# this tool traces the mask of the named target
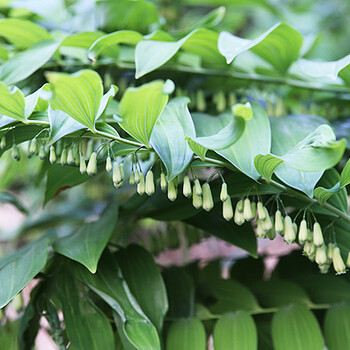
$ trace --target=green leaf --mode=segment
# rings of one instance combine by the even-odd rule
[[[107,93],[103,95],[100,101],[100,105],[97,114],[96,119],[97,119],[101,116],[110,100],[116,95],[118,91],[118,87],[116,85],[112,84],[111,87]]]
[[[245,250],[254,257],[257,257],[257,243],[255,234],[251,224],[247,223],[239,227],[231,222],[226,221],[222,216],[222,209],[220,204],[216,204],[214,209],[209,212],[202,211],[196,215],[193,215],[185,220],[183,220],[189,224],[202,229],[223,240],[239,247]]]
[[[272,335],[274,347],[275,350],[323,350],[324,347],[322,334],[318,323],[314,315],[304,306],[300,304],[294,304],[282,308],[273,316],[272,323]]]
[[[0,203],[10,203],[14,205],[18,210],[25,214],[29,213],[28,212],[28,210],[17,197],[13,194],[9,192],[0,192]]]
[[[54,242],[54,249],[59,253],[80,263],[90,270],[91,273],[95,273],[97,269],[97,265],[102,253],[114,231],[118,216],[118,204],[114,204],[108,206],[98,220],[94,222],[88,223],[81,227],[75,232]]]
[[[208,150],[209,149],[207,149],[196,142],[189,138],[186,138],[187,141],[189,146],[194,153],[195,154],[203,161],[205,161],[205,157]]]
[[[326,203],[328,199],[340,190],[340,184],[338,181],[332,188],[328,189],[325,188],[320,186],[321,187],[317,187],[314,191],[314,196],[318,201],[319,203],[324,204]]]
[[[185,139],[185,136],[194,137],[195,131],[191,116],[188,109],[187,104],[190,102],[188,98],[179,97],[170,101],[165,107],[155,124],[152,131],[150,139],[150,144],[157,153],[163,162],[167,170],[167,175],[168,181],[172,180],[178,175],[184,171],[192,159],[193,153]]]
[[[215,126],[218,130],[213,134],[206,136],[202,136],[191,139],[192,143],[196,143],[204,149],[221,150],[226,148],[234,144],[241,136],[244,130],[245,126],[245,119],[241,117],[236,117],[229,113],[226,113],[218,117],[215,117]],[[221,123],[223,129],[219,129]],[[210,132],[213,130],[207,130]]]
[[[272,139],[271,153],[277,156],[281,156],[289,152],[301,141],[321,125],[327,122],[325,119],[317,117],[300,115],[290,116],[282,118],[270,118],[271,123]],[[277,177],[289,186],[302,191],[312,198],[314,188],[316,184],[322,176],[323,171],[309,172],[303,172],[295,169],[286,163],[280,164],[275,171]]]
[[[216,153],[225,158],[245,174],[254,179],[258,179],[260,175],[255,168],[254,161],[255,156],[259,154],[266,154],[270,153],[271,141],[270,125],[266,113],[262,107],[256,103],[252,103],[253,115],[253,119],[245,121],[245,127],[243,133],[237,141],[232,145],[224,149],[216,150]],[[194,119],[197,135],[203,133],[201,130],[211,129],[213,134],[217,131],[218,126],[215,126],[216,123],[216,119],[210,120],[209,117],[205,118],[201,115],[193,115]]]
[[[89,175],[80,175],[79,168],[75,167],[70,167],[68,166],[64,167],[59,164],[56,164],[49,167],[47,174],[47,180],[44,199],[44,205],[52,198],[54,197],[62,191],[71,187],[81,184],[89,179]]]
[[[343,169],[340,176],[340,187],[342,188],[350,184],[350,158],[347,163]]]
[[[231,63],[237,56],[246,51],[250,50],[254,53],[262,58],[269,63],[282,74],[286,73],[291,64],[297,59],[301,48],[303,38],[302,38],[301,34],[291,27],[283,23],[278,23],[270,28],[254,40],[240,38],[227,32],[220,33],[218,44],[218,48],[220,52],[226,59],[227,63]]]
[[[199,55],[203,60],[203,62],[208,62],[215,65],[219,65],[223,63],[222,57],[218,51],[217,46],[218,34],[212,31],[205,29],[195,29],[185,37],[175,42],[164,41],[146,40],[140,41],[137,45],[135,51],[135,60],[136,70],[135,77],[137,79],[161,66],[171,59],[181,48],[190,53]]]
[[[58,290],[58,297],[61,303],[66,333],[71,343],[72,348],[80,350],[86,349],[97,350],[103,349],[110,350],[114,350],[114,337],[111,325],[106,315],[100,311],[96,310],[89,302],[86,295],[82,295],[73,277],[69,271],[63,270],[58,276],[56,289]]]
[[[325,318],[324,328],[325,338],[326,344],[329,350],[341,350],[350,348],[350,302],[343,302],[345,303],[334,304],[327,312]]]
[[[334,133],[330,126],[326,125],[320,125],[317,129],[302,140],[292,149],[287,153],[280,157],[283,161],[296,170],[308,172],[322,171],[333,167],[339,162],[345,150],[346,144],[346,140],[335,141],[336,138]]]
[[[10,92],[6,85],[0,82],[0,94],[1,98],[0,103],[0,113],[11,118],[15,118],[16,120],[25,121],[26,117],[25,116],[25,99],[22,91],[15,86]]]
[[[17,340],[18,331],[19,321],[13,321],[7,320],[5,324],[3,324],[0,328],[0,343],[3,348],[3,349],[10,350],[16,350],[19,348],[18,345],[18,338]]]
[[[177,318],[184,317],[192,317],[194,314],[194,308],[195,288],[193,279],[191,275],[183,268],[171,267],[163,271],[163,276],[166,287],[167,294],[169,303],[169,309],[167,315],[169,317]]]
[[[49,103],[54,110],[60,110],[95,132],[95,122],[98,116],[101,101],[103,94],[103,89],[102,80],[98,73],[92,70],[82,70],[72,74],[51,72],[47,73],[48,81],[53,85],[53,96]]]
[[[144,144],[148,147],[151,134],[154,126],[158,118],[162,112],[168,100],[168,94],[165,90],[168,81],[165,83],[159,80],[141,86],[136,88],[128,88],[124,93],[120,103],[120,115],[123,119],[123,121],[119,123],[121,127],[133,137]]]
[[[85,128],[85,126],[78,122],[74,119],[64,112],[60,110],[55,110],[49,105],[48,114],[50,125],[50,132],[48,140],[48,146],[53,144],[63,137],[70,134],[74,132]]]
[[[27,48],[39,41],[53,39],[50,35],[47,30],[31,21],[23,19],[9,18],[0,20],[0,35],[14,45],[19,48]]]
[[[258,349],[258,345],[257,330],[253,318],[245,311],[236,311],[238,312],[224,314],[217,322],[214,329],[214,333],[213,337],[215,350],[254,350]]]
[[[10,300],[14,297],[43,269],[46,263],[48,252],[48,246],[49,242],[47,238],[42,238],[20,249],[0,260],[0,278],[3,288],[0,288],[0,308],[4,307]]]
[[[188,319],[180,319],[171,324],[168,332],[166,344],[166,350],[195,350],[206,350],[206,336],[204,327],[201,321],[195,318],[190,318]]]
[[[139,32],[128,30],[122,30],[116,32],[105,35],[99,38],[93,43],[89,49],[88,56],[92,61],[96,61],[99,55],[107,48],[122,43],[130,45],[135,45],[144,38]]]
[[[216,302],[208,309],[215,314],[219,314],[231,311],[233,312],[239,310],[254,311],[261,310],[257,300],[252,292],[248,288],[237,282],[232,280],[225,280],[221,279],[214,282],[204,283],[201,287],[202,293],[206,293],[208,297]]]
[[[280,163],[284,162],[280,159],[274,156],[269,154],[265,156],[261,155],[257,155],[254,160],[255,167],[257,170],[262,176],[264,178],[270,183],[271,179],[272,175]]]
[[[11,85],[21,81],[25,79],[31,75],[40,68],[48,62],[56,51],[60,43],[53,41],[42,41],[35,44],[28,49],[22,52],[16,54],[6,62],[0,66],[0,80],[7,84]]]
[[[276,279],[265,282],[261,282],[257,283],[253,286],[253,290],[260,303],[264,307],[273,307],[286,305],[297,302],[309,305],[311,304],[310,300],[307,294],[300,286],[295,283],[289,281],[279,280]]]
[[[163,326],[164,317],[168,309],[168,301],[165,286],[157,265],[155,263],[151,254],[141,247],[134,245],[129,245],[127,248],[119,251],[117,256],[123,274],[131,292],[144,312],[160,333]]]
[[[76,276],[86,284],[98,295],[117,312],[123,323],[123,332],[132,345],[138,350],[160,350],[160,341],[155,327],[145,315],[131,293],[123,277],[116,261],[112,257],[103,259],[102,257],[96,274],[92,274],[80,265],[74,264],[74,271]]]

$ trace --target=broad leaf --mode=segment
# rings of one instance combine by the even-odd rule
[[[54,54],[59,46],[59,43],[54,41],[42,41],[35,44],[28,49],[22,52],[16,54],[6,62],[0,66],[0,79],[7,84],[11,85],[21,81],[28,77],[48,62]]]
[[[195,131],[191,116],[187,107],[190,99],[178,97],[174,99],[167,104],[155,124],[153,128],[150,140],[150,144],[155,150],[165,165],[167,170],[167,176],[169,182],[171,180],[184,171],[192,159],[193,153],[185,139],[185,136],[194,137]]]
[[[294,304],[282,308],[273,316],[272,323],[272,335],[274,347],[275,350],[323,350],[324,347],[322,334],[318,323],[313,313],[304,306],[300,304]]]
[[[322,118],[310,116],[299,115],[297,116],[290,116],[282,118],[271,118],[272,144],[271,149],[271,153],[277,156],[281,156],[289,152],[301,141],[326,121]],[[284,162],[277,167],[274,171],[277,177],[289,186],[301,190],[309,196],[312,197],[314,188],[316,184],[322,176],[323,171],[309,172],[304,172],[296,170]]]
[[[289,67],[298,57],[302,42],[302,38],[301,34],[291,27],[283,23],[278,23],[259,36],[259,37],[253,40],[240,38],[227,32],[222,32],[219,37],[218,44],[218,48],[220,52],[226,59],[227,63],[231,63],[235,57],[244,52],[250,50],[262,58],[269,63],[281,73],[285,73]]]
[[[25,99],[22,91],[15,87],[10,91],[4,83],[0,83],[0,97],[1,95],[0,104],[0,113],[6,116],[11,118],[15,118],[16,120],[25,121],[26,117],[25,116]]]
[[[165,286],[158,267],[154,261],[152,255],[144,249],[136,245],[131,245],[124,249],[118,252],[118,259],[122,272],[129,287],[133,295],[144,312],[160,333],[163,325],[163,320],[168,308],[168,301]]]
[[[253,114],[253,118],[247,121],[246,119],[244,131],[237,141],[232,145],[224,149],[216,150],[217,153],[226,159],[245,174],[254,179],[258,179],[260,175],[255,168],[254,161],[255,156],[259,154],[266,154],[270,153],[271,141],[270,125],[265,111],[261,106],[256,103],[252,103]],[[207,130],[211,129],[213,134],[218,131],[218,126],[215,121],[215,118],[205,117],[202,115],[194,115],[193,117],[196,129],[197,135],[203,135],[203,130]]]
[[[65,328],[68,337],[71,343],[72,348],[79,349],[85,349],[98,350],[103,349],[110,350],[114,350],[114,337],[111,325],[106,315],[100,311],[96,310],[89,302],[86,295],[82,296],[75,281],[69,271],[63,271],[58,275],[57,283],[58,297],[61,303],[64,320]]]
[[[217,49],[218,34],[212,31],[205,29],[196,29],[180,40],[175,42],[164,41],[146,40],[140,41],[137,45],[135,51],[135,59],[136,71],[135,76],[137,79],[161,66],[171,59],[181,48],[190,53],[199,55],[203,60],[205,62],[209,62],[215,65],[222,64],[222,59],[220,54]]]
[[[195,350],[206,350],[206,336],[204,327],[201,321],[195,318],[190,318],[188,319],[180,319],[171,324],[168,332],[166,344],[166,350]]]
[[[47,181],[46,185],[44,201],[44,205],[52,198],[58,194],[62,191],[71,187],[81,184],[89,179],[89,175],[80,175],[79,168],[75,167],[70,167],[68,166],[64,167],[59,164],[56,164],[49,167],[47,174]]]
[[[350,158],[347,163],[343,169],[341,173],[340,180],[340,187],[342,188],[350,184]]]
[[[133,137],[147,146],[149,146],[150,137],[155,123],[162,112],[168,100],[168,93],[165,91],[169,81],[165,83],[162,81],[155,81],[136,88],[128,88],[124,93],[120,103],[120,115],[123,119],[123,121],[119,123],[121,127]]]
[[[53,144],[63,137],[70,134],[74,132],[85,128],[85,126],[80,123],[61,110],[55,110],[49,105],[48,114],[50,125],[50,132],[48,142],[48,146]]]
[[[2,284],[2,288],[0,288],[0,308],[4,307],[11,299],[15,296],[43,269],[46,263],[48,252],[48,244],[49,242],[47,238],[42,238],[20,249],[0,260],[0,279]]]
[[[139,41],[143,39],[143,36],[139,33],[135,31],[126,30],[122,30],[116,32],[105,35],[99,38],[93,43],[89,49],[88,56],[92,61],[96,61],[98,57],[106,48],[123,43],[130,45],[136,45]]]
[[[31,21],[23,19],[9,18],[0,20],[0,35],[14,45],[19,48],[27,48],[39,41],[52,39],[50,35],[47,30]]]
[[[224,313],[230,311],[234,312],[238,310],[255,311],[261,310],[257,300],[252,292],[248,288],[237,282],[232,280],[225,280],[221,279],[214,282],[204,283],[201,287],[201,291],[209,298],[216,301],[210,308],[210,311],[216,314]]]
[[[96,119],[97,119],[101,116],[110,100],[116,95],[118,91],[118,87],[116,85],[112,84],[111,87],[108,92],[103,95],[100,101],[100,105],[97,114]]]
[[[81,227],[75,232],[54,242],[54,249],[59,253],[69,258],[79,262],[87,268],[93,273],[95,273],[97,269],[97,265],[102,253],[114,231],[118,216],[118,204],[114,204],[108,206],[98,220],[94,222],[88,223]]]
[[[123,323],[123,332],[132,345],[138,350],[160,350],[160,341],[155,327],[145,315],[131,293],[127,285],[115,260],[110,257],[107,259],[101,259],[97,273],[93,275],[86,269],[79,265],[75,264],[74,267],[75,274],[97,294],[117,312]]]
[[[349,302],[333,305],[327,312],[325,318],[324,328],[325,338],[326,344],[329,350],[341,350],[350,348],[350,306]]]
[[[95,130],[95,122],[98,115],[101,101],[103,94],[103,90],[102,79],[97,72],[90,70],[82,70],[71,75],[70,74],[53,72],[47,73],[47,77],[53,88],[53,96],[50,102],[51,107],[56,110],[59,109],[90,129],[94,132]]]
[[[253,318],[245,311],[236,311],[238,312],[224,314],[217,322],[214,329],[214,335],[213,337],[215,350],[228,350],[226,349],[235,350],[256,350],[258,346],[257,330]]]

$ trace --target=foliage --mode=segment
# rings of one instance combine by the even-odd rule
[[[338,118],[349,113],[350,60],[338,47],[339,57],[330,57],[324,54],[326,44],[295,24],[292,14],[305,15],[314,8],[320,28],[329,19],[318,16],[315,1],[304,2],[305,8],[293,9],[290,4],[271,5],[269,1],[227,2],[189,0],[177,5],[144,1],[48,1],[48,5],[33,0],[1,3],[3,17],[0,21],[0,202],[13,203],[26,217],[20,228],[4,236],[6,250],[13,251],[0,259],[0,305],[5,311],[0,331],[1,343],[10,348],[29,349],[33,347],[42,315],[48,320],[50,335],[59,349],[205,349],[211,341],[215,349],[323,349],[325,345],[331,350],[349,349],[349,284],[347,276],[331,276],[345,273],[350,264],[350,222],[347,187],[350,182],[350,162],[348,158],[348,118]],[[243,249],[252,257],[258,258],[257,239],[283,239],[286,244],[297,243],[312,263],[297,252],[282,258],[268,280],[261,259],[246,258],[233,262],[229,278],[223,279],[221,261],[213,261],[202,268],[195,262],[179,267],[160,266],[155,257],[167,250],[192,246],[211,235]],[[37,281],[27,306],[19,306],[19,319],[12,323],[5,313],[32,278]],[[260,10],[275,23],[259,23]],[[251,24],[246,18],[245,8],[254,9]],[[27,205],[20,200],[23,193],[30,199]]]

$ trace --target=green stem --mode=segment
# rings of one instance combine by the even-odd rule
[[[315,199],[311,198],[300,193],[299,192],[285,186],[273,180],[272,179],[269,183],[273,185],[273,186],[282,190],[283,190],[283,192],[287,193],[291,196],[308,202],[312,204],[317,204],[322,207],[328,210],[349,223],[350,223],[350,216],[337,208],[328,203],[326,203],[322,204]]]

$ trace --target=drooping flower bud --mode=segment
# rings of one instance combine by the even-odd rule
[[[112,163],[111,157],[109,156],[107,156],[106,161],[106,170],[107,172],[111,172],[113,168]]]
[[[277,234],[281,234],[282,233],[284,229],[283,218],[280,210],[277,210],[275,214],[275,231]]]
[[[307,242],[313,242],[313,233],[309,228],[307,231]]]
[[[265,216],[265,220],[261,222],[263,222],[263,227],[265,232],[267,233],[271,231],[273,227],[272,221],[270,216],[266,208],[264,206]]]
[[[124,163],[121,163],[119,164],[120,170],[122,181],[124,178],[124,174],[125,176],[124,169]]]
[[[189,175],[186,175],[183,180],[183,195],[188,198],[191,197],[192,193],[190,180],[188,176]]]
[[[81,174],[85,174],[86,172],[86,162],[83,154],[80,154],[80,163],[79,168],[81,169],[79,169]]]
[[[251,209],[253,218],[256,218],[257,210],[257,206],[255,201],[252,201],[251,204]]]
[[[201,208],[203,203],[202,198],[201,196],[198,196],[195,188],[195,184],[193,187],[192,203],[194,207],[195,208],[197,209]]]
[[[262,203],[263,202],[258,201],[257,206],[258,218],[263,221],[266,219],[266,212],[264,207]]]
[[[135,175],[134,171],[132,171],[130,172],[129,183],[130,185],[134,185],[135,183]]]
[[[90,159],[92,152],[93,154],[94,148],[94,143],[92,139],[89,139],[87,144],[86,153],[86,159]]]
[[[93,176],[97,174],[97,154],[96,152],[92,152],[87,166],[87,170],[86,171],[89,176]]]
[[[324,243],[323,235],[322,232],[320,224],[317,222],[315,222],[313,228],[313,241],[316,247],[321,247]]]
[[[276,237],[275,224],[273,217],[270,217],[271,223],[272,223],[271,228],[272,229],[267,232],[267,235],[270,240],[272,240]]]
[[[202,189],[203,207],[204,210],[209,211],[214,208],[214,204],[210,187],[209,182],[208,184],[207,182],[203,184]]]
[[[226,99],[224,91],[220,90],[216,95],[216,99],[215,97],[216,103],[216,107],[218,112],[222,112],[225,111],[226,107]]]
[[[307,223],[305,219],[303,219],[300,224],[298,236],[299,240],[299,243],[303,245],[304,244],[306,243],[308,236],[308,234]]]
[[[118,162],[114,162],[113,165],[112,180],[114,184],[118,184],[123,181],[123,178],[121,173],[120,164]]]
[[[241,213],[243,213],[244,205],[244,203],[242,199],[237,202],[235,210]]]
[[[137,192],[139,195],[143,195],[145,192],[145,178],[143,173],[141,172],[139,172],[139,183],[137,185]]]
[[[171,201],[175,201],[177,197],[177,191],[176,180],[174,179],[168,182],[168,199]]]
[[[251,203],[248,197],[244,200],[244,204],[243,215],[245,220],[247,221],[251,221],[253,219],[253,215],[252,210]]]
[[[40,160],[44,160],[46,155],[45,149],[45,145],[43,144],[41,144],[39,151],[39,158]]]
[[[60,157],[62,152],[63,146],[62,140],[61,139],[57,141],[55,145],[56,155],[58,157]]]
[[[228,95],[228,105],[231,106],[232,106],[237,103],[237,99],[235,93],[231,91],[230,91]]]
[[[4,134],[1,138],[0,143],[0,149],[4,149],[6,146],[6,137]]]
[[[150,195],[154,194],[155,190],[154,178],[152,170],[148,170],[148,172],[146,174],[146,180],[145,191],[147,195],[152,196]]]
[[[74,154],[73,147],[70,147],[68,151],[67,160],[67,164],[70,165],[74,165],[75,163]]]
[[[303,249],[303,255],[307,255],[309,257],[316,253],[316,248],[313,242],[309,242],[307,241],[304,246]]]
[[[241,212],[237,209],[238,205],[238,203],[237,203],[235,212],[234,217],[234,222],[238,225],[242,225],[245,221],[243,212]],[[243,201],[242,202],[243,204]]]
[[[195,191],[197,196],[202,196],[202,188],[199,180],[197,179],[195,179],[194,182],[194,191]]]
[[[55,148],[52,144],[50,147],[49,158],[49,160],[51,164],[55,164],[57,159],[56,155]]]
[[[63,166],[67,164],[67,149],[68,148],[64,147],[61,154],[60,161],[61,165]]]
[[[333,260],[333,252],[335,245],[334,243],[329,243],[327,249],[327,257],[329,262],[332,262]]]
[[[206,103],[204,94],[202,90],[197,90],[196,97],[197,110],[200,112],[202,112],[206,110]]]
[[[135,184],[139,184],[140,180],[140,173],[137,169],[135,172],[134,179],[135,180]]]
[[[327,250],[325,245],[321,245],[323,246],[316,248],[316,255],[315,260],[318,265],[323,265],[327,263]]]
[[[167,181],[165,173],[162,172],[160,175],[160,186],[162,191],[165,192],[167,188]]]
[[[228,197],[227,185],[224,181],[222,184],[220,195],[220,199],[223,203],[224,202],[228,199],[229,195]]]
[[[346,267],[343,260],[341,256],[339,247],[334,247],[333,252],[333,266],[335,271],[337,275],[342,274],[346,272]]]
[[[225,201],[223,201],[223,215],[224,219],[228,221],[232,219],[233,217],[233,209],[231,201],[231,197],[230,199],[229,195]]]
[[[34,140],[33,138],[30,142],[29,149],[29,154],[32,155],[36,154],[37,148],[37,141],[35,137]]]
[[[18,162],[20,159],[20,152],[18,147],[16,143],[13,143],[12,150],[12,155],[13,159],[17,160]]]
[[[329,270],[330,266],[330,264],[329,263],[325,263],[327,264],[319,265],[319,267],[320,273],[325,274],[327,274]]]
[[[257,226],[256,232],[257,236],[257,238],[266,238],[266,233],[264,229],[264,222],[258,218],[256,222]]]
[[[294,230],[292,221],[289,215],[288,214],[285,218],[284,223],[284,239],[287,244],[290,244],[294,242],[296,237],[296,235],[295,230]]]

